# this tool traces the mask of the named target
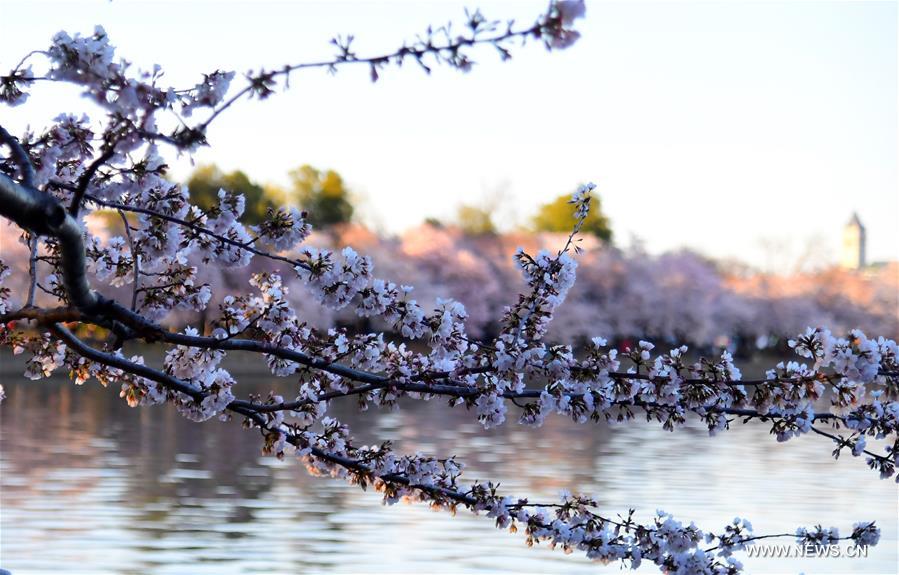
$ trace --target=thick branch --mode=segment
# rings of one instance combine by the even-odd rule
[[[348,456],[330,452],[308,444],[308,439],[279,423],[274,425],[252,405],[245,402],[232,401],[225,409],[243,416],[257,426],[263,434],[276,433],[282,435],[287,442],[299,449],[307,449],[312,457],[346,469],[352,478],[377,479],[387,484],[401,485],[427,495],[433,502],[460,504],[473,511],[488,508],[490,501],[500,496],[476,492],[475,486],[467,491],[461,491],[452,480],[452,488],[440,485],[424,484],[414,481],[404,472],[379,473],[365,461]],[[76,337],[62,325],[56,323],[52,328],[53,332],[77,353],[96,362],[141,376],[158,383],[167,389],[185,394],[200,403],[208,394],[186,382],[160,371],[90,347]],[[633,522],[629,517],[618,521],[598,514],[585,508],[596,504],[588,502],[581,508],[587,522],[574,525],[585,526],[591,522],[613,525],[627,533],[654,532],[655,528]],[[729,538],[725,536],[719,536],[720,544],[705,550],[711,553],[725,545],[732,546],[748,543],[756,540],[797,536],[790,533],[771,534]],[[527,508],[548,508],[563,511],[567,503],[532,503],[520,498],[517,503],[508,503],[507,508],[510,513]],[[532,515],[527,524],[549,529],[552,524],[536,521]],[[586,545],[603,545],[608,542],[603,539],[584,539]],[[855,538],[854,534],[836,539],[849,540]],[[829,434],[814,430],[822,435],[833,437]],[[870,456],[881,457],[866,451]],[[867,528],[874,528],[872,522]]]
[[[13,159],[19,168],[22,182],[25,186],[34,187],[35,177],[35,171],[31,163],[29,156],[19,141],[0,125],[0,142],[4,143],[10,148]]]
[[[164,341],[198,348],[257,351],[296,361],[305,365],[369,384],[344,392],[330,392],[310,399],[274,404],[265,404],[236,400],[231,403],[235,406],[261,413],[294,410],[306,404],[366,393],[384,388],[394,389],[400,391],[465,398],[480,395],[484,390],[469,386],[408,382],[399,382],[390,378],[311,358],[299,352],[273,347],[266,351],[267,344],[250,340],[222,340],[167,332],[161,337]],[[159,371],[130,362],[121,357],[96,350],[78,340],[59,324],[53,326],[53,331],[67,342],[78,341],[78,353],[100,363],[123,369],[161,383],[166,383],[175,379]],[[781,416],[775,414],[764,414],[752,409],[703,406],[689,409],[741,417],[775,419]],[[57,321],[72,321],[78,314],[64,308],[58,308],[51,314],[44,314],[31,310],[21,310],[18,317],[48,320],[55,317]],[[519,392],[507,391],[498,395],[505,399],[539,399],[544,389],[526,389]],[[635,401],[621,401],[614,404],[623,407],[631,406],[649,410],[675,407],[660,404]],[[843,420],[841,416],[826,412],[814,413],[813,420]],[[222,345],[214,347],[197,345],[197,340],[207,343],[214,342]],[[568,394],[571,399],[579,399],[582,394]],[[159,381],[158,377],[164,377],[166,381]],[[4,316],[0,320],[10,321]],[[140,368],[135,372],[131,367]]]
[[[21,146],[13,145],[14,139],[0,126],[0,139],[11,146],[15,157],[23,163],[19,166],[23,174],[22,183],[18,183],[4,174],[0,174],[0,214],[23,228],[38,234],[55,237],[59,242],[63,283],[71,303],[82,309],[91,309],[97,302],[97,296],[91,289],[87,279],[85,251],[81,227],[77,222],[64,208],[56,198],[33,187],[34,177],[34,169],[26,155],[19,157],[24,151]]]
[[[202,391],[163,372],[128,360],[120,356],[98,350],[86,344],[69,331],[66,327],[59,323],[51,325],[51,331],[77,353],[82,356],[95,362],[155,381],[170,389],[183,393],[198,401],[202,400],[205,395]]]
[[[66,306],[48,309],[30,306],[26,306],[18,310],[0,315],[0,324],[4,324],[15,321],[22,320],[30,320],[38,322],[40,324],[50,324],[60,322],[69,322],[82,321],[84,316],[78,309]]]
[[[5,175],[0,173],[0,214],[22,227],[40,235],[52,236],[58,239],[61,256],[61,265],[64,287],[72,304],[83,309],[93,308],[97,302],[97,296],[91,289],[87,279],[85,251],[81,227],[55,198],[36,189],[16,182]]]
[[[203,349],[212,349],[266,354],[330,373],[365,385],[343,392],[328,392],[316,398],[276,404],[254,404],[254,408],[264,412],[270,412],[296,409],[309,403],[368,393],[379,389],[388,388],[399,391],[466,398],[475,397],[483,393],[483,389],[467,385],[441,384],[435,382],[451,379],[454,374],[445,372],[425,372],[414,375],[409,382],[402,382],[388,376],[357,369],[338,363],[312,357],[302,352],[251,339],[217,338],[170,332],[114,301],[104,299],[101,303],[105,316],[95,316],[67,308],[48,310],[27,308],[0,316],[0,321],[6,322],[18,319],[29,319],[44,324],[60,321],[81,321],[109,327],[111,318],[121,329],[129,330],[128,336]],[[727,385],[803,384],[803,381],[786,378],[773,379],[710,381],[698,379],[684,379],[681,385]],[[645,374],[612,371],[609,376],[618,380],[635,379],[663,382],[670,380],[667,376],[651,377]],[[709,411],[744,417],[773,417],[753,410],[733,408],[705,408]],[[498,395],[506,399],[539,399],[544,389],[524,389],[519,392],[507,391]],[[824,412],[815,414],[815,420],[840,419],[837,415]],[[472,373],[488,373],[488,368],[477,368],[470,370],[461,370],[456,376]],[[665,406],[622,402],[622,406],[631,405],[653,409]],[[881,376],[896,376],[894,372],[880,371]],[[582,394],[565,394],[572,399],[580,399]]]

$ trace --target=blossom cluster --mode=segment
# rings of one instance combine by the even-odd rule
[[[661,512],[645,522],[601,515],[595,498],[564,493],[558,502],[540,503],[501,494],[492,482],[462,482],[463,463],[429,454],[400,454],[388,443],[357,447],[348,426],[329,414],[330,403],[352,397],[360,407],[398,408],[402,400],[449,399],[449,405],[473,410],[485,428],[503,425],[511,409],[519,409],[519,423],[536,427],[555,413],[579,423],[631,421],[641,412],[672,431],[696,415],[712,433],[725,432],[736,419],[767,422],[779,441],[814,431],[836,443],[835,457],[846,447],[883,477],[893,477],[899,453],[899,404],[892,400],[899,386],[899,351],[894,341],[853,331],[843,338],[812,328],[790,342],[797,354],[813,363],[782,362],[762,380],[746,380],[728,352],[691,362],[685,344],[660,354],[649,340],[619,350],[597,335],[585,349],[547,342],[548,330],[576,280],[576,234],[588,213],[593,184],[580,187],[571,198],[577,223],[561,250],[514,254],[526,288],[504,308],[497,336],[479,341],[470,336],[466,306],[450,298],[437,299],[430,312],[412,297],[414,288],[374,276],[373,259],[346,247],[339,254],[303,245],[311,229],[298,208],[272,210],[263,223],[251,228],[242,222],[245,198],[222,189],[217,205],[205,210],[191,203],[186,187],[168,181],[161,149],[168,144],[187,152],[205,142],[205,126],[242,94],[270,96],[276,71],[250,77],[246,90],[227,98],[233,74],[216,70],[186,92],[158,86],[162,70],[132,75],[128,63],[119,60],[101,27],[89,37],[57,34],[48,53],[50,79],[74,83],[108,111],[107,123],[97,129],[85,117],[61,116],[51,129],[16,140],[0,130],[3,143],[15,152],[0,162],[4,174],[21,174],[19,183],[2,174],[0,200],[13,188],[17,199],[38,197],[51,208],[82,234],[65,235],[54,227],[31,248],[30,286],[43,292],[41,299],[14,306],[11,291],[0,284],[0,344],[27,355],[26,375],[37,380],[65,368],[76,383],[120,384],[120,395],[130,406],[170,404],[191,421],[237,418],[262,435],[264,454],[298,457],[312,473],[342,478],[363,487],[373,485],[389,504],[408,498],[442,509],[466,508],[494,519],[498,527],[524,531],[530,544],[542,542],[604,562],[617,561],[632,569],[651,562],[667,573],[738,573],[743,567],[732,555],[757,539],[748,520],[738,518],[716,534]],[[585,12],[581,0],[559,0],[528,30],[499,32],[478,13],[469,16],[471,35],[447,46],[405,47],[395,54],[369,60],[374,73],[388,61],[431,56],[464,70],[471,62],[461,49],[482,42],[501,48],[512,38],[538,37],[551,48],[565,48],[579,37],[570,25]],[[310,327],[288,298],[290,289],[281,273],[295,274],[322,306],[385,322],[399,336]],[[245,394],[222,363],[229,352],[262,354],[273,374],[295,381],[293,396]],[[204,280],[202,267],[245,269],[257,257],[284,264],[283,270],[248,274],[251,291],[224,295],[211,307],[213,286]],[[880,532],[873,523],[857,523],[848,538],[833,529],[798,530],[795,537],[818,544],[849,538],[863,544],[877,544]],[[104,239],[92,235],[85,216],[98,209],[113,210],[122,220],[123,235]],[[186,116],[203,107],[211,113],[203,123],[164,134],[156,126],[160,113],[179,110]],[[87,305],[70,296],[89,270],[100,292],[107,286],[131,288],[130,305],[93,290]],[[13,104],[22,102],[28,78],[19,68],[3,78],[1,97]],[[152,367],[139,355],[125,356],[125,347],[150,343],[166,347],[161,367]],[[204,314],[203,322],[174,331],[163,323],[176,308]],[[332,66],[360,60],[346,42]],[[22,229],[32,229],[27,215],[12,218]],[[81,325],[96,344],[69,329]],[[867,441],[886,443],[881,453]],[[0,282],[9,274],[0,263]],[[830,410],[817,410],[829,398]]]

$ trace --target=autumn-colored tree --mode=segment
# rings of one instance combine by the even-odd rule
[[[541,206],[533,221],[533,226],[536,231],[558,232],[565,233],[575,225],[575,218],[572,212],[570,202],[570,195],[563,194],[551,202]],[[611,241],[612,233],[609,220],[602,212],[599,198],[594,196],[591,202],[590,211],[581,228],[581,232],[592,234],[606,241]]]
[[[354,211],[349,192],[346,188],[342,177],[334,170],[322,171],[307,164],[289,172],[295,199],[307,213],[307,221],[317,228],[322,228],[337,224],[351,221]]]
[[[458,224],[465,234],[471,236],[480,236],[484,235],[495,234],[497,230],[491,216],[491,211],[481,207],[464,204],[458,207],[457,216]]]

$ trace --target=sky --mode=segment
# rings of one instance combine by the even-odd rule
[[[500,228],[527,224],[537,207],[589,180],[595,182],[620,246],[637,242],[652,253],[685,248],[770,269],[838,262],[842,228],[856,210],[867,229],[869,261],[899,259],[899,186],[897,180],[897,2],[644,2],[587,2],[587,17],[576,24],[583,38],[568,50],[549,53],[536,43],[514,50],[512,61],[502,62],[490,48],[474,53],[477,64],[469,74],[438,68],[429,76],[413,65],[385,70],[374,85],[365,69],[343,70],[334,77],[316,69],[292,76],[291,89],[262,102],[244,100],[214,122],[208,134],[212,147],[170,161],[175,177],[187,177],[194,162],[244,170],[256,181],[286,184],[288,170],[306,163],[339,171],[359,198],[363,220],[387,233],[402,232],[429,217],[451,220],[459,204],[496,203]],[[488,18],[531,23],[545,8],[546,2],[184,2],[6,2],[0,3],[0,69],[9,69],[28,51],[47,47],[55,31],[88,33],[102,23],[121,56],[144,69],[160,64],[172,86],[191,86],[212,69],[248,70],[321,59],[333,55],[330,38],[353,33],[360,56],[392,51],[430,25],[464,21],[464,7],[479,7]],[[15,131],[42,127],[57,113],[91,111],[91,106],[69,87],[42,84],[25,106],[0,109],[0,122]]]

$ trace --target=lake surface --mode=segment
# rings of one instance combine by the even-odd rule
[[[191,423],[166,406],[129,409],[114,390],[92,382],[79,387],[61,380],[30,382],[16,375],[18,360],[0,354],[2,378],[8,397],[0,407],[0,565],[16,575],[59,573],[93,575],[122,574],[457,573],[620,573],[619,564],[601,566],[578,555],[525,546],[523,536],[494,529],[492,520],[462,512],[455,517],[417,505],[382,506],[379,495],[332,479],[309,477],[301,463],[261,456],[259,433],[242,430],[238,422]],[[643,420],[620,426],[577,425],[556,416],[538,431],[513,424],[485,432],[472,414],[438,401],[412,404],[397,412],[357,412],[351,405],[333,406],[332,413],[349,424],[362,444],[391,438],[401,451],[456,455],[467,464],[466,478],[498,480],[506,493],[553,499],[561,489],[596,494],[608,516],[637,508],[637,517],[647,521],[657,508],[716,531],[735,516],[750,518],[757,533],[791,532],[800,526],[838,526],[845,535],[854,522],[876,520],[883,530],[882,542],[864,559],[742,559],[749,573],[897,573],[897,487],[892,481],[881,481],[859,460],[847,455],[833,461],[829,442],[812,435],[778,445],[762,424],[742,425],[713,439],[696,423],[673,435]],[[285,381],[246,373],[234,391],[264,393]],[[657,572],[651,564],[639,572]]]

